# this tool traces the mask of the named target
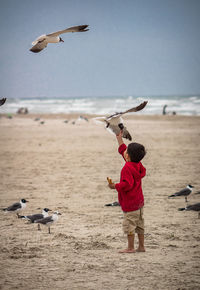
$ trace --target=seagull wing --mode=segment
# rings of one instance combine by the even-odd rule
[[[189,210],[200,211],[200,203],[198,203],[191,205],[187,206],[186,210]]]
[[[35,220],[43,219],[43,214],[33,214],[35,215],[30,215],[25,217],[33,223]]]
[[[51,33],[46,36],[57,36],[64,33],[73,32],[84,32],[89,30],[90,29],[85,29],[89,26],[87,25],[78,25],[80,26],[76,26],[70,27],[66,29]]]
[[[180,191],[175,193],[174,195],[177,196],[186,196],[190,194],[191,192],[191,190],[187,188],[184,189]]]
[[[48,217],[40,219],[33,221],[36,223],[47,224],[51,222],[53,222],[52,216],[48,216]]]
[[[144,101],[144,102],[139,105],[140,106],[134,107],[122,113],[123,114],[132,112],[136,112],[141,110],[147,105],[148,101]]]
[[[20,208],[21,208],[21,204],[18,202],[19,203],[14,203],[14,204],[6,208],[7,211],[14,211]]]
[[[43,40],[37,42],[30,50],[31,51],[35,53],[37,53],[41,51],[46,47],[47,47],[47,43],[48,44],[46,40],[47,39],[43,39]]]
[[[45,41],[47,37],[44,33],[43,35],[39,36],[37,39],[32,42],[32,45],[35,45],[39,42]]]
[[[136,112],[141,110],[145,107],[148,102],[146,101],[142,103],[138,106],[136,107],[134,107],[126,111],[122,112],[116,113],[106,118],[108,119],[114,117],[121,116],[123,114],[132,112]]]
[[[0,106],[1,106],[6,102],[6,98],[2,98],[0,101]]]
[[[103,123],[105,124],[106,117],[96,117],[91,119],[95,122],[94,123],[98,124]]]

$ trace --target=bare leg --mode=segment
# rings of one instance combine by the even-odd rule
[[[136,252],[134,248],[134,236],[133,234],[131,235],[127,235],[128,243],[128,248],[124,250],[119,251],[119,253],[134,253]]]
[[[50,227],[48,227],[48,231],[50,235]]]
[[[40,230],[40,224],[38,222],[38,230]]]
[[[144,234],[138,234],[139,245],[137,251],[138,252],[145,252],[144,241]]]

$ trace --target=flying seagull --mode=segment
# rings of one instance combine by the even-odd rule
[[[1,106],[6,102],[6,98],[2,98],[1,100],[0,98],[0,106]]]
[[[179,196],[185,196],[185,200],[187,203],[187,196],[191,194],[192,192],[192,188],[195,186],[193,186],[189,184],[190,185],[186,185],[188,186],[184,189],[169,196],[168,198]]]
[[[123,112],[118,112],[114,114],[107,117],[98,117],[93,119],[96,121],[100,121],[105,123],[106,124],[106,128],[112,132],[117,135],[120,133],[120,130],[123,130],[123,138],[125,138],[131,141],[132,139],[132,138],[126,127],[124,126],[123,121],[121,117],[121,115],[128,113],[135,112],[142,110],[147,104],[149,102],[145,101],[144,102],[139,105],[140,106],[134,107],[132,108]]]
[[[186,206],[185,208],[180,208],[177,210],[181,211],[185,211],[183,210],[190,211],[192,210],[193,211],[198,211],[199,213],[198,214],[198,218],[200,218],[200,203],[196,203],[196,204]]]
[[[18,212],[24,210],[26,206],[26,204],[28,201],[24,199],[21,199],[20,202],[15,203],[8,207],[3,209],[5,212],[16,212],[17,214],[17,216],[19,216]]]
[[[42,224],[48,226],[48,231],[50,235],[50,228],[51,224],[52,224],[58,220],[58,215],[61,215],[61,212],[60,214],[57,210],[52,216],[49,216],[45,218],[33,221],[35,222],[33,223],[37,223]]]
[[[35,53],[37,53],[41,51],[46,47],[47,47],[48,43],[53,43],[64,42],[62,38],[58,35],[65,33],[74,32],[84,32],[90,30],[86,28],[89,26],[87,25],[80,25],[78,26],[70,27],[66,29],[55,32],[45,35],[45,34],[40,36],[34,41],[32,43],[33,47],[29,50]]]
[[[42,219],[48,217],[48,211],[51,211],[47,208],[45,208],[41,211],[43,212],[39,214],[28,215],[26,216],[18,215],[18,218],[20,218],[28,220],[29,223],[34,223],[34,221]],[[38,223],[38,230],[40,230],[40,226]]]

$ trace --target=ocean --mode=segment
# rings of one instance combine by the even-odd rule
[[[136,97],[132,96],[104,97],[50,97],[52,98],[44,97],[8,98],[6,102],[0,109],[0,113],[6,113],[11,114],[17,112],[19,108],[27,108],[30,113],[51,113],[55,114],[60,113],[69,113],[92,114],[100,115],[111,114],[117,112],[121,112],[138,105],[143,101],[148,101],[147,107],[136,114],[153,115],[161,115],[163,110],[164,105],[167,105],[166,110],[166,114],[173,114],[173,112],[179,115],[200,115],[200,94],[195,96],[160,96]]]

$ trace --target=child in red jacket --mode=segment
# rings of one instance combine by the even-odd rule
[[[144,224],[143,213],[144,199],[142,189],[141,179],[145,176],[146,170],[140,161],[142,160],[146,153],[144,146],[140,144],[136,143],[130,143],[127,148],[122,139],[122,132],[116,136],[119,146],[118,152],[122,155],[126,162],[124,166],[121,171],[120,182],[116,184],[112,183],[108,185],[111,189],[116,189],[118,192],[118,198],[119,202],[124,214],[123,226],[123,230],[125,234],[127,234],[128,245],[127,249],[120,251],[120,253],[135,253],[136,251],[134,248],[134,241],[135,231],[138,235],[139,245],[137,251],[140,252],[145,252],[144,241]]]

